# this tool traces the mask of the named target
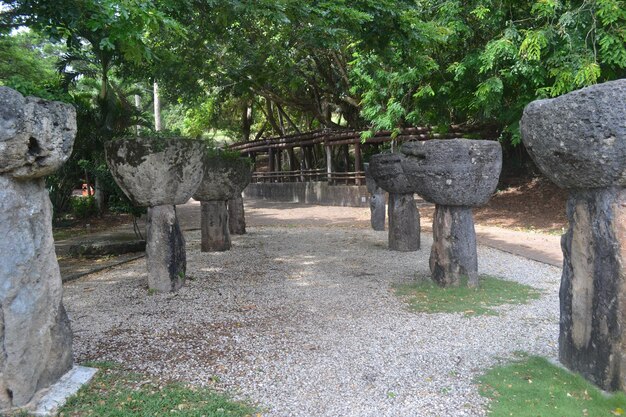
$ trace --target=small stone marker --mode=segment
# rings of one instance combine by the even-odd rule
[[[10,88],[0,86],[0,237],[0,340],[0,413],[15,407],[21,407],[30,402],[37,392],[51,386],[72,367],[72,336],[68,318],[62,303],[62,284],[52,236],[52,207],[43,177],[57,170],[70,157],[76,132],[76,117],[74,108],[67,104],[23,96]]]
[[[110,141],[105,146],[107,163],[116,182],[134,204],[148,208],[146,255],[149,288],[161,292],[177,291],[184,283],[186,272],[186,259],[185,240],[179,225],[175,205],[186,203],[197,188],[203,177],[203,165],[202,160],[205,146],[202,142],[180,138],[141,138],[137,137]]]
[[[560,297],[560,321],[559,358],[562,363],[605,390],[626,390],[626,334],[624,330],[626,311],[626,79],[590,86],[553,99],[534,101],[525,108],[521,123],[522,139],[530,155],[544,174],[560,187],[570,190],[566,209],[570,227],[561,240],[564,258]]]
[[[227,200],[240,195],[244,188],[250,183],[252,175],[251,166],[247,158],[228,156],[221,153],[206,153],[204,160],[204,178],[194,195],[194,199],[201,202],[201,251],[205,252],[230,250],[231,246]]]
[[[376,231],[384,231],[385,229],[386,206],[385,197],[386,193],[383,189],[379,187],[370,172],[369,163],[364,164],[365,172],[366,184],[368,191],[370,194],[370,202],[371,224],[372,229]]]
[[[433,280],[441,286],[459,286],[462,276],[467,276],[469,286],[473,287],[478,285],[478,271],[476,241],[472,208],[485,204],[496,189],[502,165],[502,152],[499,142],[482,140],[452,139],[405,143],[401,150],[405,156],[402,160],[402,169],[412,189],[426,200],[436,204],[433,222],[433,244],[430,257],[430,267]]]

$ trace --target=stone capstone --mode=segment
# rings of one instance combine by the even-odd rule
[[[431,140],[419,142],[412,142],[404,144],[401,149],[404,156],[400,161],[406,181],[410,184],[409,188],[426,200],[433,203],[449,206],[458,206],[475,207],[483,205],[487,202],[496,189],[502,165],[502,151],[499,142],[482,140],[453,139],[451,140]]]
[[[47,387],[53,383],[72,367],[72,336],[67,316],[62,303],[62,284],[52,236],[52,208],[43,179],[24,181],[0,175],[0,232],[4,238],[0,240],[0,410],[22,406],[28,403],[36,392]]]
[[[591,86],[551,99],[533,101],[524,110],[520,125],[524,145],[535,162],[545,175],[560,187],[572,189],[596,188],[612,186],[626,186],[626,88],[626,78]]]
[[[147,229],[146,258],[148,274],[148,287],[159,292],[171,292],[180,289],[184,284],[186,277],[186,261],[185,240],[180,227],[176,213],[176,208],[172,204],[148,208]]]
[[[473,217],[471,208],[466,207],[436,205],[433,221],[433,244],[430,255],[429,264],[433,281],[443,287],[452,287],[460,285],[463,277],[467,279],[468,286],[473,287],[478,286],[478,272],[476,240]]]
[[[109,168],[116,182],[133,203],[139,206],[148,207],[183,204],[189,200],[198,187],[204,175],[203,161],[205,145],[200,141],[178,138],[144,138],[129,138],[109,141],[105,144],[106,158]]]
[[[204,167],[205,171],[203,180],[194,195],[194,199],[200,201],[210,201],[227,200],[241,193],[246,186],[250,183],[252,175],[251,164],[247,158],[237,158],[227,157],[220,154],[206,155],[204,161]]]
[[[69,157],[72,151],[76,130],[76,113],[74,108],[68,104],[31,97],[24,97],[19,93],[7,87],[0,87],[0,175],[8,175],[14,178],[25,179],[43,177],[56,171]]]
[[[403,161],[406,157],[402,154],[396,153],[382,153],[371,156],[369,167],[370,174],[377,186],[390,193],[397,194],[405,194],[414,193],[414,186],[408,180],[403,169]]]

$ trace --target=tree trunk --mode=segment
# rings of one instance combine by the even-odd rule
[[[250,140],[252,121],[252,107],[247,103],[243,105],[241,118],[242,126],[242,139],[245,143]]]
[[[158,132],[162,130],[161,109],[161,105],[159,91],[158,83],[154,80],[153,87],[154,110],[155,130]]]

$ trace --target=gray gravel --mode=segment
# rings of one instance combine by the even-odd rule
[[[409,312],[391,291],[391,284],[410,282],[417,275],[427,275],[430,236],[423,234],[422,250],[411,253],[390,252],[386,248],[386,233],[367,230],[316,228],[250,228],[247,235],[234,237],[232,251],[209,254],[199,252],[199,232],[188,233],[188,272],[191,278],[177,294],[148,295],[144,260],[140,260],[109,271],[94,274],[65,286],[65,301],[75,334],[76,360],[109,360],[123,363],[127,368],[165,378],[212,386],[259,405],[270,416],[484,416],[486,404],[472,381],[489,367],[511,357],[516,350],[555,359],[557,354],[559,269],[484,247],[479,247],[479,271],[518,281],[541,289],[545,295],[528,305],[499,307],[499,316],[466,317],[460,314],[418,314]]]

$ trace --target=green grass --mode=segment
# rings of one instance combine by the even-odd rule
[[[491,399],[489,417],[580,417],[608,417],[626,415],[626,395],[622,393],[607,395],[582,378],[552,364],[540,357],[527,357],[521,361],[492,369],[479,379],[481,395]]]
[[[139,374],[134,374],[123,371],[117,365],[110,363],[92,363],[88,366],[96,366],[100,369],[92,381],[69,400],[59,413],[59,417],[80,417],[84,416],[105,417],[181,416],[188,417],[237,417],[252,416],[255,410],[247,405],[233,401],[221,394],[216,393],[206,388],[196,387],[178,383],[159,383]]]
[[[489,276],[481,276],[479,288],[468,288],[465,281],[459,287],[447,288],[441,288],[429,280],[415,284],[400,285],[395,288],[396,294],[406,301],[410,309],[416,312],[435,313],[450,313],[459,312],[471,315],[496,314],[492,307],[507,304],[524,304],[540,297],[540,292],[529,286]]]

